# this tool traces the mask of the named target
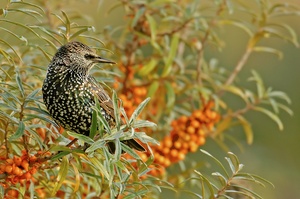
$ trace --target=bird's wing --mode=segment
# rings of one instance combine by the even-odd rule
[[[108,114],[115,120],[114,109],[112,101],[108,94],[106,92],[101,85],[100,86],[94,78],[91,78],[92,88],[93,92],[97,97],[99,101],[100,105],[105,111]],[[137,142],[137,141],[133,139],[128,139],[130,140],[123,140],[122,142],[130,147],[142,152],[146,151],[144,147]],[[110,150],[114,153],[114,145],[115,144],[111,143],[109,145]],[[121,121],[122,123],[122,120]]]
[[[114,119],[115,119],[114,110],[113,104],[111,98],[109,96],[100,84],[98,84],[96,80],[94,78],[90,78],[90,82],[92,83],[92,91],[99,101],[100,105],[105,111],[108,114]]]

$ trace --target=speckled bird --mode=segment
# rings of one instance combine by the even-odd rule
[[[115,64],[114,62],[103,58],[97,55],[91,48],[84,44],[76,41],[72,41],[60,47],[52,59],[48,67],[47,74],[42,87],[43,97],[44,102],[50,114],[57,123],[67,130],[75,132],[79,134],[89,135],[92,119],[93,106],[95,105],[95,96],[99,102],[101,109],[101,113],[111,127],[115,126],[115,118],[112,100],[102,87],[89,73],[90,69],[97,63],[102,63]],[[122,141],[130,147],[143,152],[145,149],[133,139]],[[109,145],[112,152],[115,150],[111,143]]]

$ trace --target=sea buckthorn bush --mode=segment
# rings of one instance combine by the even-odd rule
[[[225,163],[216,159],[210,152],[201,149],[209,138],[214,140],[227,150],[231,148],[224,143],[228,137],[236,143],[244,143],[238,138],[232,138],[229,133],[237,126],[242,126],[248,144],[254,142],[251,121],[246,117],[246,113],[255,111],[265,114],[278,125],[279,129],[283,129],[283,124],[278,115],[280,109],[292,115],[288,106],[290,99],[284,92],[270,89],[256,70],[249,73],[249,80],[255,88],[242,86],[237,79],[253,53],[271,53],[281,58],[283,53],[273,46],[264,45],[265,40],[271,38],[279,38],[299,47],[297,35],[292,27],[276,19],[281,16],[297,14],[300,10],[287,3],[275,3],[271,0],[262,0],[242,3],[238,0],[210,1],[156,1],[144,0],[138,1],[118,0],[113,4],[106,1],[87,0],[83,2],[79,1],[55,1],[26,0],[1,2],[0,13],[0,65],[0,198],[161,198],[167,190],[174,191],[167,196],[172,198],[176,193],[179,198],[193,197],[198,198],[229,198],[238,195],[253,198],[262,197],[249,187],[248,183],[273,184],[256,175],[241,172],[243,166],[236,155],[228,151]],[[112,98],[116,116],[116,126],[111,128],[101,116],[99,104],[95,105],[90,135],[86,136],[70,132],[57,125],[48,114],[43,103],[41,89],[49,62],[59,46],[75,39],[90,46],[100,55],[118,63],[114,66],[96,66],[90,71]],[[244,32],[244,51],[237,54],[236,65],[231,68],[222,67],[214,50],[222,51],[226,42],[224,32],[228,26]],[[204,154],[221,169],[212,173],[213,178],[204,174],[206,162],[201,162]],[[145,147],[146,152],[136,152],[122,143],[132,137]],[[111,16],[111,23],[99,28],[99,18],[94,15]],[[79,8],[87,6],[91,10],[95,9],[95,4],[107,13],[98,10],[94,13]],[[112,142],[116,145],[116,151],[112,154],[106,146]],[[190,153],[199,153],[199,158],[191,160]],[[238,107],[231,104],[232,99],[242,106]],[[113,21],[116,14],[118,22]]]

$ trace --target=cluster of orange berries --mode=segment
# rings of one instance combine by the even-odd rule
[[[145,98],[147,94],[147,89],[144,87],[134,87],[129,90],[127,90],[126,93],[123,93],[119,95],[119,98],[122,100],[123,106],[127,115],[130,116],[131,116],[134,111],[137,107]]]
[[[19,183],[23,185],[25,184],[26,186],[30,184],[30,180],[35,181],[34,177],[33,176],[38,170],[44,160],[37,158],[43,153],[43,157],[50,156],[50,152],[46,153],[41,152],[43,151],[38,151],[36,155],[29,155],[27,151],[26,150],[22,150],[22,155],[20,156],[15,155],[11,158],[7,157],[0,157],[0,174],[4,175],[3,181],[0,182],[0,185],[7,191],[5,195],[5,198],[16,198],[19,194],[19,192],[13,189],[10,189],[11,186],[16,184]],[[37,189],[36,192],[41,192],[41,190]],[[3,149],[6,147],[0,147]]]
[[[201,109],[193,111],[193,113],[189,116],[182,116],[172,122],[172,129],[169,135],[165,137],[161,140],[160,145],[151,146],[154,156],[154,165],[159,165],[160,167],[154,169],[149,172],[150,175],[161,175],[165,172],[165,168],[169,166],[174,163],[178,162],[184,159],[187,153],[197,151],[198,147],[204,145],[206,140],[206,137],[211,130],[213,130],[214,124],[220,120],[220,116],[217,112],[213,110],[214,105],[213,101],[210,101]],[[146,161],[150,155],[150,153],[138,153],[143,161]]]

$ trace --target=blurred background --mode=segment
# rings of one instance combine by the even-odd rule
[[[300,191],[299,187],[300,175],[300,160],[299,156],[300,148],[300,106],[298,102],[300,99],[300,93],[297,88],[300,83],[300,49],[287,42],[280,39],[272,38],[264,40],[264,44],[269,45],[275,48],[282,50],[284,56],[281,60],[273,54],[265,53],[253,53],[243,70],[239,75],[238,80],[239,84],[249,87],[254,86],[248,80],[253,69],[259,72],[266,85],[278,90],[286,92],[293,102],[290,106],[295,115],[290,116],[284,112],[279,113],[284,125],[284,130],[280,131],[275,123],[263,114],[250,112],[245,115],[252,123],[254,134],[254,141],[252,145],[247,145],[245,136],[241,128],[233,128],[230,133],[238,138],[241,142],[242,148],[235,145],[230,142],[226,143],[230,148],[240,159],[245,166],[244,171],[259,175],[272,182],[276,187],[257,188],[264,198],[280,199],[291,198],[300,198]],[[119,2],[115,0],[105,1],[92,1],[93,3],[88,4],[84,1],[69,1],[65,0],[65,6],[86,14],[91,25],[95,26],[96,31],[101,31],[106,25],[119,26],[125,23],[124,11],[118,8],[110,11],[110,8]],[[233,69],[244,50],[248,36],[241,30],[232,26],[223,26],[219,31],[224,42],[224,48],[220,51],[212,47],[204,53],[207,60],[214,58],[219,59],[219,64],[229,70]],[[212,139],[208,139],[206,144],[201,147],[220,159],[224,159],[226,152],[216,143]],[[300,17],[298,12],[298,16],[287,16],[279,18],[282,22],[289,25],[295,29],[299,38],[300,36],[300,27],[299,23]],[[199,152],[188,155],[186,160],[206,158]],[[168,191],[164,191],[161,198],[167,198],[174,195]],[[300,0],[285,0],[300,7]],[[67,7],[61,7],[61,10],[68,11]],[[232,98],[232,105],[235,106],[235,98]],[[4,1],[0,2],[1,8],[5,4]],[[179,196],[179,198],[185,198],[188,196]],[[231,100],[230,96],[223,96]],[[176,172],[176,169],[169,172]],[[276,2],[275,0],[269,2]]]
[[[279,199],[292,198],[300,198],[300,192],[299,186],[300,176],[300,160],[299,156],[300,148],[300,107],[299,103],[300,97],[300,93],[297,88],[300,83],[300,49],[287,42],[277,39],[272,38],[264,41],[266,45],[282,50],[284,55],[282,59],[278,59],[275,55],[267,53],[256,53],[252,54],[249,61],[239,76],[238,80],[240,84],[248,86],[253,84],[247,81],[253,69],[259,72],[264,80],[266,85],[278,90],[286,92],[293,102],[290,106],[294,113],[292,117],[282,111],[280,115],[284,125],[284,130],[280,131],[275,123],[263,114],[255,113],[247,113],[246,116],[252,123],[254,134],[254,141],[252,145],[247,145],[242,129],[237,128],[232,130],[234,135],[241,138],[242,149],[231,143],[227,143],[232,151],[237,155],[245,166],[245,171],[259,175],[272,182],[276,188],[269,186],[260,189],[259,193],[265,198]],[[244,50],[248,36],[239,29],[231,26],[226,26],[219,30],[225,43],[225,47],[220,51],[213,49],[206,53],[206,58],[218,58],[220,65],[229,69],[234,67]],[[106,10],[116,3],[116,1],[104,1],[98,8],[85,7],[86,11],[95,10],[89,13],[98,13],[94,17],[98,30],[106,25],[115,24],[122,24],[124,19],[122,15],[122,10],[116,10],[105,16]],[[217,157],[221,160],[227,154],[213,140],[208,139],[207,143],[201,147]],[[300,37],[300,16],[287,16],[279,19],[284,23],[288,24],[296,30],[298,37]],[[205,158],[200,153],[190,154],[187,159],[200,158]],[[287,1],[300,7],[300,1],[296,0],[289,0]],[[161,198],[166,198],[170,196],[168,190]],[[232,104],[236,103],[234,97]],[[275,0],[270,2],[276,2]]]

